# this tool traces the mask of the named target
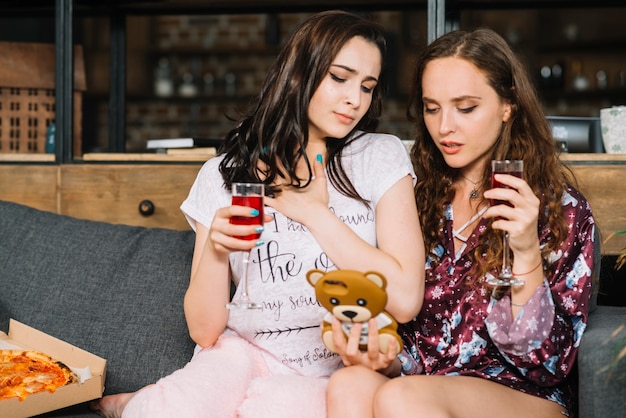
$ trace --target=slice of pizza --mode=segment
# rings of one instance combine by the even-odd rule
[[[31,394],[45,391],[53,392],[60,387],[78,381],[78,377],[64,364],[43,353],[30,350],[0,350],[0,400],[12,398],[17,398],[21,401]]]

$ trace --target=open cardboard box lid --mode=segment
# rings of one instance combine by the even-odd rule
[[[102,397],[106,372],[106,360],[19,322],[11,318],[9,328],[9,333],[0,332],[0,340],[25,349],[40,351],[71,367],[82,368],[89,367],[93,376],[82,383],[74,383],[57,389],[54,393],[44,392],[30,395],[22,401],[16,398],[0,400],[0,417],[9,417],[14,418],[29,417]]]

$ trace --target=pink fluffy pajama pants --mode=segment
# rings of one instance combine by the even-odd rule
[[[123,418],[266,418],[322,418],[326,416],[326,405],[325,396],[327,379],[297,375],[276,360],[266,355],[260,350],[238,336],[222,335],[214,346],[198,351],[186,366],[163,378],[137,393],[128,403],[123,412]]]

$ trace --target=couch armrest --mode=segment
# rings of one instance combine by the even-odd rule
[[[579,418],[601,418],[622,416],[626,407],[626,357],[612,367],[610,367],[615,355],[626,342],[626,328],[622,328],[620,332],[613,336],[612,335],[618,328],[626,323],[626,307],[604,306],[599,306],[590,314],[588,326],[583,335],[578,354],[579,382]]]

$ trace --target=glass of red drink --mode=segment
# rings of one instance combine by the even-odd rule
[[[514,276],[512,270],[510,259],[509,238],[509,234],[505,230],[503,241],[503,264],[500,274],[496,277],[488,275],[487,283],[496,286],[516,286],[523,285],[524,281]],[[491,188],[510,188],[510,187],[495,180],[495,174],[505,174],[512,175],[519,178],[523,177],[523,160],[492,160],[491,165],[492,169],[491,180]],[[490,205],[493,206],[504,204],[509,206],[513,206],[508,201],[498,200],[490,200]]]
[[[232,205],[243,206],[249,207],[257,211],[257,216],[234,216],[230,218],[230,223],[238,225],[256,225],[260,226],[263,224],[264,212],[263,198],[264,194],[264,185],[261,183],[232,183]],[[260,305],[252,301],[248,293],[248,269],[250,261],[250,251],[245,251],[243,255],[243,273],[238,284],[236,293],[232,301],[227,304],[227,308],[259,309]],[[239,239],[250,240],[258,240],[261,234],[259,231],[251,234],[243,236],[238,236]]]

